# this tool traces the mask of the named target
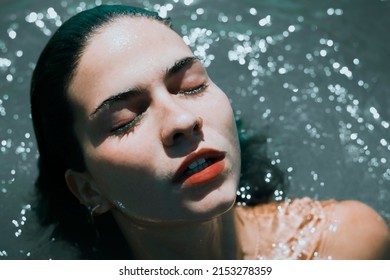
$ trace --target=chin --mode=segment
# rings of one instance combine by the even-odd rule
[[[184,206],[189,217],[189,220],[209,220],[225,213],[231,209],[234,205],[236,198],[236,184],[229,186],[225,186],[221,188],[216,189],[209,193],[201,199],[197,201],[192,201],[186,202]]]

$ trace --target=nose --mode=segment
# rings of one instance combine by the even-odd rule
[[[202,129],[203,125],[203,119],[199,116],[197,116],[193,113],[188,111],[184,108],[182,108],[177,104],[172,104],[169,106],[169,110],[164,110],[164,116],[161,120],[161,138],[163,145],[169,147],[177,144],[185,139],[191,140],[195,135],[200,133]]]

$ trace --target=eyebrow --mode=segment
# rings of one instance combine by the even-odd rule
[[[165,78],[167,78],[181,71],[182,69],[191,64],[195,61],[196,61],[200,60],[196,57],[192,56],[188,57],[185,57],[175,62],[173,66],[166,70]]]
[[[130,98],[141,94],[142,90],[138,88],[131,88],[119,93],[113,95],[101,102],[99,106],[90,114],[90,118],[95,118],[98,113],[104,108],[109,108],[113,104],[117,102],[130,99]],[[198,58],[193,56],[188,56],[190,57],[185,57],[177,61],[169,68],[165,71],[164,80],[175,74],[179,72],[186,67],[191,64],[195,61],[199,60]]]

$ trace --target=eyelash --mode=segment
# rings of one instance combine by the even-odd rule
[[[121,137],[130,133],[134,131],[137,125],[138,126],[143,115],[143,112],[142,114],[138,114],[135,118],[130,121],[126,123],[113,128],[110,132],[112,135],[119,136]],[[200,93],[204,91],[208,86],[208,84],[201,84],[201,85],[191,89],[178,91],[176,94],[181,95],[189,96],[190,95],[195,95]]]
[[[140,114],[135,117],[135,118],[128,122],[119,126],[113,128],[110,132],[112,134],[116,136],[123,136],[130,133],[134,131],[135,127],[138,125],[141,118],[143,114]]]
[[[184,90],[182,90],[177,92],[177,94],[184,95],[193,95],[201,92],[205,90],[208,86],[208,84],[202,84],[200,86],[190,89],[182,91]]]

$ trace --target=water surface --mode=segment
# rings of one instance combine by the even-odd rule
[[[271,159],[286,172],[290,185],[287,196],[308,196],[320,199],[358,199],[373,207],[390,222],[390,141],[389,137],[390,109],[390,71],[387,61],[390,54],[388,33],[390,5],[388,1],[341,0],[335,1],[268,1],[248,0],[242,1],[167,0],[163,1],[139,1],[103,2],[130,4],[158,11],[161,15],[173,18],[174,26],[208,67],[209,75],[228,95],[238,116],[242,118],[247,129],[268,135],[268,152]],[[33,182],[37,174],[36,161],[38,156],[31,124],[29,105],[29,83],[38,55],[50,36],[62,22],[77,12],[101,3],[102,1],[1,1],[0,6],[0,163],[0,207],[1,215],[0,238],[0,258],[7,259],[69,258],[73,253],[57,242],[50,242],[48,232],[37,228],[31,209],[32,205]],[[275,192],[275,199],[280,199],[281,193]]]

